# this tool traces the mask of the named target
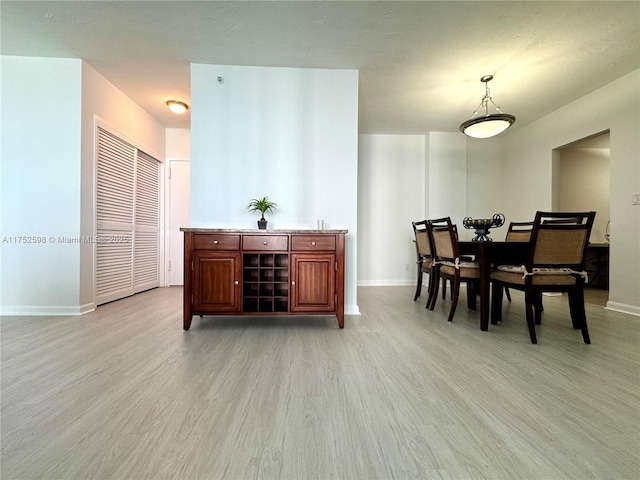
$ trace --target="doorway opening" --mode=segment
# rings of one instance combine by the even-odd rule
[[[597,211],[589,242],[586,268],[589,274],[589,286],[600,291],[585,292],[585,297],[590,296],[594,297],[594,303],[606,303],[608,295],[603,291],[608,291],[609,283],[609,231],[610,209],[610,134],[608,130],[553,149],[552,206],[554,211]]]

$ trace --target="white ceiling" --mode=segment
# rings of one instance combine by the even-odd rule
[[[360,71],[359,132],[412,134],[433,131],[457,131],[459,124],[471,116],[485,91],[479,77],[492,73],[496,78],[489,84],[495,103],[518,118],[513,128],[521,127],[635,69],[640,68],[640,1],[573,2],[431,1],[412,2],[328,1],[243,2],[193,1],[1,1],[1,50],[4,55],[82,58],[166,127],[189,128],[189,115],[177,116],[166,110],[165,101],[172,98],[190,102],[190,63],[317,68],[356,69]]]

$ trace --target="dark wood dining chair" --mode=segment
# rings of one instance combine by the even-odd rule
[[[429,220],[427,225],[432,247],[434,270],[433,292],[430,296],[429,309],[434,310],[438,292],[439,279],[450,280],[452,284],[452,293],[451,308],[447,321],[451,322],[455,313],[458,301],[461,282],[467,282],[467,292],[468,308],[476,310],[476,297],[474,285],[479,282],[479,263],[466,260],[459,255],[457,231],[449,217]]]
[[[423,279],[424,274],[429,275],[428,288],[428,293],[432,293],[432,284],[434,276],[433,271],[431,244],[427,227],[427,220],[412,222],[414,234],[417,259],[417,276],[416,289],[414,297],[415,302],[421,295]]]
[[[491,274],[492,292],[491,315],[493,324],[502,319],[502,295],[505,287],[524,291],[525,297],[526,320],[529,331],[531,343],[537,343],[536,324],[541,324],[541,304],[538,300],[544,292],[564,292],[568,293],[571,318],[573,327],[581,330],[584,342],[589,344],[590,340],[584,304],[584,289],[586,273],[584,269],[586,250],[596,212],[574,212],[568,213],[539,211],[536,214],[531,234],[529,258],[524,265],[501,265]],[[563,220],[581,218],[580,222]]]
[[[526,242],[530,240],[534,222],[511,222],[508,228],[505,241]],[[574,224],[583,222],[583,217],[570,217],[572,218],[552,219],[547,219],[543,220],[543,223],[548,224],[552,223],[561,224]],[[509,288],[505,286],[504,292],[507,299],[510,303],[512,301]],[[542,296],[537,299],[539,311],[543,311]]]

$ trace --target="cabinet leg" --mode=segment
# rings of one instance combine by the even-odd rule
[[[342,329],[344,328],[344,314],[338,314],[337,316],[339,328]]]
[[[185,310],[183,320],[183,329],[185,330],[189,330],[191,325],[192,317],[191,312],[186,312]]]

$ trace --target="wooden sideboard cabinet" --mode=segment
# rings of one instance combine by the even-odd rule
[[[184,236],[184,278],[183,329],[189,330],[193,315],[336,315],[339,327],[344,328],[344,283],[345,237],[347,230],[263,230],[183,228]]]

